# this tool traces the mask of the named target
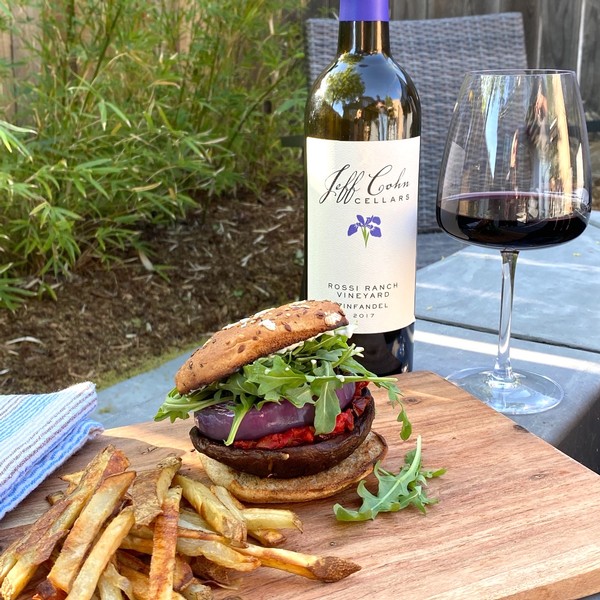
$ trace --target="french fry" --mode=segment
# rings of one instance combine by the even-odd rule
[[[61,551],[48,575],[48,579],[55,587],[68,592],[90,547],[101,528],[119,504],[135,477],[135,472],[128,471],[105,478],[78,517],[63,544]]]
[[[53,506],[32,525],[23,538],[10,545],[0,557],[0,576],[2,583],[0,587],[0,597],[9,600],[14,600],[31,579],[38,565],[48,559],[57,541],[66,534],[66,529],[61,533],[50,536],[49,532],[53,522],[60,522],[70,507],[66,499]]]
[[[214,485],[210,489],[216,497],[231,513],[235,518],[241,521],[244,521],[242,512],[244,507],[224,486]]]
[[[175,484],[182,487],[183,495],[186,499],[206,521],[211,528],[227,537],[229,539],[234,541],[241,542],[246,539],[247,531],[244,521],[236,518],[211,491],[207,486],[198,481],[178,473],[173,480]]]
[[[185,528],[214,533],[214,531],[202,517],[195,511],[187,508],[181,507],[179,520],[180,526]]]
[[[98,581],[97,587],[101,600],[123,600],[123,596],[121,588],[102,572]]]
[[[228,539],[226,537],[211,530],[202,528],[203,529],[190,528],[186,522],[184,527],[180,518],[177,532],[177,536],[182,538],[201,539],[217,541],[224,543],[228,543]],[[151,540],[154,535],[154,531],[152,527],[143,525],[134,525],[128,537],[132,537]]]
[[[148,575],[142,572],[136,571],[133,567],[121,566],[120,571],[121,575],[125,577],[129,582],[132,588],[135,598],[145,599],[149,599],[149,582]]]
[[[140,474],[136,479],[131,490],[131,495],[135,513],[135,518],[136,524],[149,525],[161,512],[163,503],[174,476],[180,468],[182,461],[180,457],[173,456],[169,456],[158,464],[155,469]]]
[[[93,594],[100,576],[119,546],[121,541],[131,528],[134,522],[134,513],[132,507],[127,507],[120,512],[107,526],[97,542],[92,548],[81,569],[75,579],[66,600],[90,600]]]
[[[48,559],[57,542],[65,536],[85,504],[103,479],[108,476],[125,470],[129,465],[129,461],[123,452],[110,445],[96,455],[86,468],[80,482],[73,491],[44,513],[30,528],[23,538],[15,546],[8,549],[9,554],[0,560],[4,571],[10,564],[10,568],[2,578],[0,589],[0,596],[6,600],[15,600],[33,576],[38,566]]]
[[[66,495],[66,491],[56,491],[46,496],[46,500],[50,506],[56,504]]]
[[[134,524],[130,531],[129,535],[144,539],[152,539],[154,535],[154,531],[153,527],[146,525],[140,525]]]
[[[203,556],[192,557],[190,564],[193,574],[204,581],[214,583],[222,587],[229,588],[235,588],[240,575],[238,571],[217,564]]]
[[[152,554],[153,544],[153,540],[150,538],[142,538],[131,535],[126,535],[121,541],[120,545],[120,549],[133,551],[145,554],[149,556]]]
[[[149,574],[149,564],[141,558],[126,551],[119,549],[115,555],[118,570],[122,571],[123,566],[141,573]]]
[[[292,511],[284,509],[270,508],[247,508],[228,490],[222,486],[213,486],[212,490],[220,501],[238,518],[245,522],[248,534],[263,545],[271,547],[279,545],[285,541],[285,536],[279,529],[295,528],[302,532],[302,523],[298,516]]]
[[[175,564],[173,582],[173,590],[180,592],[192,582],[194,581],[194,575],[187,559],[185,559],[178,554],[175,554]]]
[[[178,526],[178,537],[187,538],[220,541],[224,543],[228,543],[228,539],[221,534],[217,533],[209,527],[205,520],[193,510],[186,508],[180,506]],[[134,525],[131,531],[132,536],[149,539],[153,537],[154,533],[152,527],[141,525]]]
[[[210,488],[220,501],[234,514],[236,518],[242,521],[246,524],[247,534],[252,536],[256,540],[268,546],[275,546],[281,544],[285,540],[285,536],[278,530],[261,526],[263,525],[256,526],[244,518],[244,505],[224,487],[216,485]]]
[[[184,588],[180,591],[186,600],[212,600],[213,596],[211,588],[197,580],[193,580]]]
[[[247,545],[238,549],[239,552],[245,555],[254,557],[260,561],[262,565],[296,574],[311,579],[327,582],[337,582],[362,568],[353,562],[336,557],[310,555],[278,548],[265,548],[251,544]]]
[[[8,573],[12,568],[18,560],[17,549],[20,543],[19,538],[10,544],[4,551],[0,557],[0,583],[2,582]]]
[[[236,549],[224,544],[212,541],[184,539],[179,538],[177,544],[177,548],[180,553],[187,556],[197,556],[202,555],[219,565],[239,571],[244,572],[252,571],[260,566],[260,561],[252,556],[242,554]]]
[[[123,597],[122,593],[123,591],[130,600],[135,600],[132,586],[128,579],[119,573],[115,564],[115,557],[114,556],[103,572],[99,580],[98,587],[101,600],[121,600]]]
[[[149,594],[155,600],[170,600],[173,588],[175,564],[175,558],[177,546],[177,532],[179,508],[182,492],[181,487],[177,486],[167,490],[161,513],[157,516],[155,521],[153,545],[149,578]]]
[[[59,478],[69,484],[78,485],[83,475],[83,471],[76,472],[63,474]]]
[[[173,588],[176,592],[180,592],[194,580],[194,574],[188,560],[183,558],[179,554],[175,554],[175,568],[173,572]]]
[[[201,554],[202,542],[208,542],[217,543],[228,548],[230,540],[219,534],[206,534],[202,532],[187,531],[185,536],[178,536],[178,551],[182,554],[192,556]],[[120,548],[123,550],[133,551],[151,556],[153,552],[154,543],[152,538],[144,537],[138,537],[134,535],[126,535],[121,542]],[[181,550],[182,548],[189,552],[193,554],[187,554]]]
[[[37,585],[36,589],[36,593],[33,598],[33,600],[64,600],[67,594],[62,590],[56,588],[52,583],[47,580],[43,580]]]
[[[121,566],[121,572],[131,583],[136,600],[155,600],[149,593],[149,580],[148,576],[135,570],[132,568],[125,566]],[[171,596],[171,600],[185,600],[184,596],[175,591],[172,591]]]
[[[178,530],[178,538],[187,539],[195,539],[219,542],[226,544],[230,543],[230,540],[220,534],[216,533],[211,533],[197,530],[193,530],[179,527]]]
[[[66,473],[60,475],[60,479],[68,484],[67,488],[61,493],[66,494],[70,494],[77,486],[81,480],[81,479],[85,471],[76,471],[78,472]],[[53,498],[47,498],[48,501],[52,503]]]
[[[15,600],[32,578],[38,566],[48,559],[57,542],[66,534],[66,529],[63,531],[58,531],[51,535],[45,535],[38,539],[32,541],[31,549],[22,554],[16,554],[17,558],[4,579],[0,588],[0,597],[6,600]],[[66,512],[67,507],[63,507]]]
[[[244,508],[241,512],[249,530],[253,531],[263,529],[296,529],[301,532],[303,531],[302,523],[299,517],[291,510],[272,508]]]
[[[248,530],[248,535],[254,539],[257,542],[266,547],[277,547],[283,544],[287,538],[280,530],[274,529],[258,529]]]

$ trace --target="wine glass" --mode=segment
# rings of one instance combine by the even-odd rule
[[[534,414],[558,405],[564,395],[561,387],[549,378],[530,372],[513,370],[510,361],[510,337],[515,270],[519,251],[552,246],[570,241],[581,234],[588,223],[591,210],[591,170],[585,118],[575,72],[539,69],[471,72],[465,76],[452,117],[440,174],[437,203],[437,222],[448,234],[467,243],[499,249],[502,257],[502,283],[498,349],[494,367],[465,369],[449,376],[450,380],[502,413],[511,414]]]

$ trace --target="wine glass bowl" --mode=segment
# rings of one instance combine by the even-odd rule
[[[440,173],[437,204],[437,217],[440,227],[450,235],[467,243],[500,250],[502,258],[502,286],[498,352],[494,368],[468,369],[451,375],[449,379],[500,411],[509,414],[531,414],[552,408],[561,401],[564,392],[554,381],[533,373],[513,370],[510,361],[510,338],[514,276],[519,251],[548,247],[568,242],[584,232],[591,212],[591,172],[586,124],[576,76],[573,72],[552,70],[510,70],[467,73],[460,91],[449,130]]]

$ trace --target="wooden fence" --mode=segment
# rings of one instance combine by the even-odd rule
[[[575,70],[578,74],[583,98],[588,112],[596,115],[600,113],[600,23],[600,0],[390,0],[391,19],[427,19],[514,11],[523,13],[529,66],[534,67],[561,68]],[[310,16],[331,16],[337,12],[340,0],[310,0]]]

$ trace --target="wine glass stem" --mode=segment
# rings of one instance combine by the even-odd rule
[[[512,312],[515,272],[518,255],[518,251],[514,250],[501,250],[502,262],[502,276],[501,299],[498,351],[493,373],[495,378],[506,383],[513,383],[515,379],[512,369],[510,359],[510,343],[512,319]]]

